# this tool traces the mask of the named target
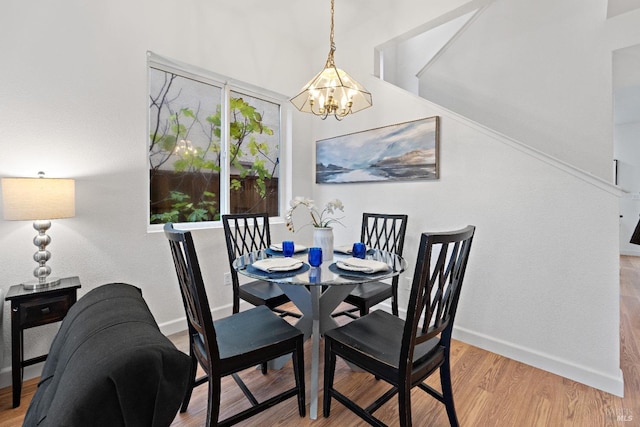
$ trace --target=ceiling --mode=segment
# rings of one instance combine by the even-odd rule
[[[329,44],[330,20],[330,0],[273,0],[269,1],[259,0],[220,0],[225,4],[225,8],[242,16],[243,21],[250,25],[263,26],[267,23],[270,32],[278,32],[286,37],[294,39],[303,46],[311,48]],[[334,28],[336,45],[340,43],[340,34],[348,31],[359,23],[370,20],[385,13],[393,4],[387,0],[335,0]]]
[[[295,39],[302,47],[311,49],[329,46],[330,14],[330,0],[244,0],[240,3],[236,0],[217,0],[218,4],[223,3],[226,9],[239,16],[244,24],[260,27],[267,25],[270,32],[276,32],[287,38]],[[615,66],[616,72],[614,83],[616,123],[622,123],[640,120],[640,75],[637,71],[640,67],[640,47],[618,50],[619,66]],[[335,41],[339,49],[341,35],[351,31],[363,23],[385,14],[399,5],[388,0],[335,0]],[[614,16],[640,7],[640,0],[608,0],[608,16]]]

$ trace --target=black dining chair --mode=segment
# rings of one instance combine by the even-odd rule
[[[219,320],[213,321],[191,233],[174,229],[172,224],[168,222],[163,229],[169,242],[188,323],[191,362],[190,383],[182,404],[180,412],[186,412],[190,400],[193,388],[204,383],[208,383],[207,426],[226,426],[233,425],[281,402],[297,395],[299,416],[304,417],[306,412],[304,373],[303,333],[264,306],[255,307]],[[295,386],[259,403],[237,373],[244,370],[288,354],[292,354]],[[228,374],[232,376],[249,401],[253,406],[218,422],[220,411],[221,379]],[[198,363],[206,373],[203,377],[195,378]]]
[[[370,424],[376,426],[386,425],[372,414],[394,396],[398,394],[399,425],[405,427],[412,426],[411,403],[411,389],[416,386],[444,404],[451,426],[458,426],[453,397],[450,370],[450,347],[452,330],[475,228],[473,225],[460,230],[441,233],[422,233],[405,321],[379,309],[341,327],[325,332],[325,364],[323,414],[326,418],[330,416],[331,399],[334,398]],[[390,384],[391,388],[365,409],[334,388],[334,379],[337,356],[357,366]],[[440,374],[441,392],[422,382],[437,370]],[[429,424],[423,420],[420,425]]]
[[[639,221],[635,228],[631,238],[630,241],[630,243],[638,245],[640,245],[640,219]]]
[[[408,217],[403,214],[385,214],[363,213],[361,228],[361,240],[368,248],[379,249],[395,253],[402,257]],[[360,316],[366,315],[373,306],[390,298],[392,305],[392,313],[397,316],[398,310],[397,292],[399,275],[395,275],[391,280],[391,284],[380,281],[371,282],[364,285],[357,285],[353,291],[348,295],[345,301],[354,307],[333,313],[332,317],[347,316],[353,319],[359,318],[353,313],[358,312]]]
[[[300,318],[300,314],[278,308],[290,301],[277,284],[260,280],[256,280],[240,285],[237,271],[233,267],[233,261],[238,257],[247,253],[267,249],[271,244],[268,213],[245,213],[243,214],[231,214],[223,215],[222,218],[233,289],[233,312],[238,313],[241,299],[256,306],[264,305],[282,316],[288,316]]]

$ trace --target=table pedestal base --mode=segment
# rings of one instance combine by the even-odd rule
[[[317,419],[318,403],[319,377],[320,337],[324,332],[335,328],[340,325],[330,316],[342,301],[346,298],[356,285],[345,284],[329,286],[322,293],[322,287],[312,285],[307,288],[306,286],[280,283],[279,285],[282,290],[303,314],[294,325],[304,333],[305,340],[312,337],[312,357],[310,399],[310,419]]]

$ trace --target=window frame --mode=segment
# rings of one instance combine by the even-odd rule
[[[147,232],[159,232],[163,230],[164,224],[150,224],[151,210],[150,205],[151,193],[149,171],[151,166],[149,155],[149,132],[151,120],[149,105],[149,96],[151,87],[150,70],[152,68],[178,75],[221,88],[221,109],[223,117],[227,118],[222,124],[221,152],[220,192],[220,209],[221,215],[230,212],[230,191],[231,181],[229,157],[230,138],[229,134],[230,110],[229,105],[230,93],[233,91],[257,98],[279,105],[280,109],[278,191],[278,216],[270,217],[270,223],[284,223],[284,216],[287,209],[287,200],[291,200],[292,188],[292,169],[291,165],[292,141],[292,110],[287,96],[192,65],[173,60],[148,51],[146,69],[147,77],[146,100],[147,117],[146,128],[146,148],[145,152],[147,169],[146,190],[146,214]],[[186,222],[179,223],[179,228],[190,230],[214,228],[222,228],[222,220],[216,221]]]

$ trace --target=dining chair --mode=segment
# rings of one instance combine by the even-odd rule
[[[186,412],[194,387],[208,382],[207,426],[227,426],[235,424],[296,395],[300,417],[304,417],[306,412],[304,373],[303,333],[263,305],[213,321],[192,237],[189,231],[176,230],[170,222],[163,229],[169,242],[188,323],[189,343],[189,353],[191,358],[190,383],[182,403],[181,412]],[[295,386],[259,403],[237,373],[244,370],[288,354],[292,354]],[[221,389],[221,378],[231,375],[250,402],[252,406],[219,422]],[[203,377],[196,378],[198,363],[206,373]]]
[[[252,281],[241,285],[239,281],[238,274],[232,265],[235,259],[248,253],[269,248],[271,242],[268,213],[243,213],[222,215],[222,218],[233,289],[233,312],[238,313],[241,299],[246,301],[256,306],[264,305],[282,316],[288,316],[300,318],[300,314],[278,308],[290,301],[277,284],[259,280]]]
[[[361,240],[368,249],[379,249],[395,253],[402,257],[407,224],[408,215],[400,214],[385,214],[363,213],[361,228]],[[399,275],[392,277],[390,284],[382,281],[377,281],[358,286],[346,297],[345,302],[355,307],[333,313],[332,317],[347,316],[353,319],[359,318],[353,313],[358,312],[360,316],[366,315],[374,305],[391,298],[392,308],[392,313],[398,317],[398,309],[397,292]]]
[[[341,327],[325,332],[325,361],[323,415],[329,417],[332,397],[375,427],[385,425],[372,414],[397,394],[398,398],[399,425],[405,427],[412,426],[411,403],[411,389],[416,386],[444,404],[451,426],[458,426],[453,397],[450,370],[450,347],[452,330],[475,228],[471,225],[457,231],[437,233],[422,233],[405,321],[379,309]],[[337,356],[392,385],[390,389],[364,409],[334,387],[334,379]],[[440,374],[441,392],[422,382],[438,369]],[[421,421],[420,425],[429,424]]]
[[[636,226],[632,235],[631,240],[630,238],[630,243],[638,245],[640,245],[640,219]]]

